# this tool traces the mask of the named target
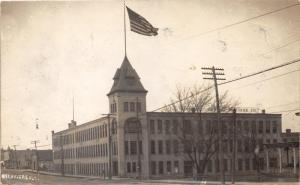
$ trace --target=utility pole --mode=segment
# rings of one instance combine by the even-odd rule
[[[109,180],[113,179],[112,178],[112,164],[111,166],[112,160],[112,153],[111,149],[112,143],[111,131],[110,124],[110,117],[111,115],[115,115],[116,114],[109,113],[107,114],[103,114],[101,115],[106,115],[108,120],[108,152],[109,162],[108,167],[109,165],[108,174]]]
[[[64,176],[65,175],[64,170],[64,156],[63,141],[63,136],[61,132],[60,135],[60,139],[61,153],[61,175]]]
[[[39,140],[35,140],[30,143],[33,144],[34,144],[35,148],[36,159],[37,173],[37,178],[39,182],[39,160],[38,156],[37,143],[39,143]]]
[[[217,78],[217,75],[224,75],[224,73],[215,71],[224,71],[224,69],[220,68],[215,68],[213,65],[211,68],[205,67],[200,68],[205,71],[201,73],[204,75],[210,75],[213,77],[205,77],[202,79],[214,80],[215,91],[216,95],[217,114],[218,133],[219,153],[219,160],[221,175],[221,184],[225,184],[225,180],[224,163],[224,159],[223,142],[222,135],[223,131],[223,127],[221,124],[221,115],[219,103],[219,96],[217,80],[226,80],[223,78]],[[206,71],[210,71],[211,72],[206,72]]]
[[[18,169],[18,165],[17,152],[16,147],[19,145],[13,145],[14,149],[14,152],[15,156],[14,154],[15,162],[15,168]]]
[[[232,177],[232,185],[236,184],[235,183],[235,168],[236,152],[236,109],[233,109],[233,136],[232,147],[233,145],[232,154],[232,163],[231,167]]]
[[[138,97],[136,97],[136,118],[138,130],[137,131],[137,144],[138,148],[137,146],[138,150],[137,152],[138,156],[138,177],[140,181],[141,179],[141,160],[140,151],[141,151],[140,147],[143,147],[139,145],[140,141],[140,131],[142,130],[141,128],[141,124],[139,120],[139,115],[138,111],[139,113],[138,107],[142,108],[140,107],[142,106],[138,106],[139,101]]]

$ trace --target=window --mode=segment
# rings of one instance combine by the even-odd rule
[[[156,162],[155,161],[151,161],[151,173],[152,175],[156,175]]]
[[[236,125],[236,129],[237,133],[241,133],[242,131],[242,127],[241,122],[242,121],[238,120]]]
[[[131,163],[129,162],[127,162],[127,173],[131,173]]]
[[[244,132],[247,133],[249,132],[249,122],[248,121],[244,121]]]
[[[215,161],[215,171],[218,172],[220,171],[219,160],[217,158]]]
[[[226,122],[222,120],[221,123],[222,128],[222,132],[225,136],[227,133],[227,123]]]
[[[258,127],[259,130],[258,131],[260,134],[263,133],[263,121],[261,119],[259,122],[259,129]]]
[[[107,125],[105,123],[104,128],[104,137],[107,137]]]
[[[128,102],[124,102],[124,112],[128,112],[129,110],[128,106]]]
[[[173,140],[173,146],[174,154],[178,154],[178,141],[177,140]]]
[[[163,161],[159,161],[159,174],[163,174],[164,171],[163,168],[164,170]]]
[[[166,140],[166,154],[170,154],[171,153],[171,149],[170,142],[171,144],[170,140]]]
[[[157,120],[157,126],[158,134],[161,134],[162,132],[162,120]]]
[[[256,122],[254,119],[251,124],[251,132],[254,134],[256,134],[257,130],[256,132]]]
[[[277,139],[273,139],[273,143],[277,143]]]
[[[206,123],[206,134],[210,134],[211,132],[211,120],[207,120]]]
[[[224,171],[228,171],[228,168],[227,159],[224,159]]]
[[[135,111],[135,103],[134,102],[130,102],[130,111],[133,112]]]
[[[250,152],[250,146],[249,139],[244,139],[244,148],[245,152]]]
[[[268,119],[266,122],[266,133],[270,133],[270,126],[271,128],[270,122]]]
[[[277,123],[278,122],[274,121],[272,123],[272,129],[273,133],[277,133]]]
[[[137,111],[140,112],[141,112],[141,102],[137,102]]]
[[[245,159],[245,170],[250,170],[250,161],[247,157],[247,159]]]
[[[158,153],[161,154],[163,153],[163,142],[164,141],[160,140],[158,142]]]
[[[178,120],[173,120],[173,134],[177,134],[178,132]]]
[[[208,172],[212,172],[212,160],[208,160],[207,165],[207,170]]]
[[[238,152],[242,152],[242,141],[241,140],[237,140],[237,150]]]
[[[153,140],[151,140],[151,154],[155,154],[156,153],[155,148],[155,141]]]
[[[176,174],[179,172],[179,161],[174,161],[174,170]]]
[[[243,160],[242,159],[238,159],[238,170],[242,171],[243,169]]]
[[[170,134],[170,121],[169,120],[165,120],[165,132],[166,134]]]
[[[191,134],[192,132],[192,128],[191,121],[189,120],[184,120],[183,129],[184,133],[187,134]]]
[[[154,120],[150,120],[150,134],[155,134],[155,124]]]
[[[198,128],[198,134],[201,134],[199,135],[203,134],[203,126],[201,121],[198,121],[198,126],[197,124]]]
[[[125,141],[125,155],[128,155],[129,150],[128,141]]]
[[[136,162],[133,162],[132,165],[132,172],[135,173],[136,171]]]
[[[256,170],[257,168],[257,161],[254,157],[252,160],[253,168],[253,170]]]
[[[167,173],[170,174],[171,172],[171,161],[167,161]]]
[[[142,141],[137,142],[139,143],[139,154],[143,154],[143,148]]]
[[[225,140],[223,140],[223,145],[222,143],[223,147],[223,152],[226,153],[228,152],[228,142],[225,138]]]
[[[130,141],[130,154],[132,155],[136,155],[137,153],[137,142],[135,141]]]
[[[231,138],[229,141],[229,151],[232,152],[233,152],[233,140]]]

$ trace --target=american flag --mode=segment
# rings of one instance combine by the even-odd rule
[[[149,36],[156,36],[157,34],[158,28],[153,27],[145,18],[136,13],[126,6],[129,17],[130,23],[131,31],[144,35]]]

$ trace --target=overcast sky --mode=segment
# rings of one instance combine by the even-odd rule
[[[21,149],[33,147],[30,142],[36,139],[40,140],[41,149],[47,148],[51,141],[51,130],[58,131],[67,128],[67,124],[72,118],[72,97],[75,96],[75,120],[80,124],[101,117],[101,114],[108,112],[108,100],[106,95],[112,86],[114,73],[121,64],[124,56],[123,1],[105,1],[92,2],[1,2],[2,31],[1,39],[1,114],[3,147],[16,144]],[[126,14],[127,28],[127,51],[129,60],[138,73],[145,88],[149,91],[147,97],[147,110],[151,111],[167,103],[177,84],[190,85],[196,83],[213,83],[202,80],[201,67],[214,65],[225,69],[226,79],[231,79],[296,59],[300,58],[300,5],[296,6],[234,26],[206,34],[202,33],[300,2],[295,0],[191,0],[185,1],[177,0],[147,0],[137,1],[129,0],[125,3],[133,10],[145,17],[150,23],[159,28],[159,34],[154,37],[146,37],[129,31],[129,21]],[[300,108],[300,63],[297,63],[243,80],[220,86],[220,91],[229,90],[230,95],[240,100],[241,106],[265,108],[267,112],[282,112],[283,122],[283,129],[290,128],[294,131],[300,131],[300,119],[293,114],[297,111],[288,111]],[[35,129],[36,118],[40,129]]]

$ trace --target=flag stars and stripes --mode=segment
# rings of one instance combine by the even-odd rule
[[[156,36],[157,34],[158,28],[153,27],[145,18],[136,13],[126,6],[127,10],[129,16],[130,24],[131,31],[136,32],[136,33],[148,36]]]

